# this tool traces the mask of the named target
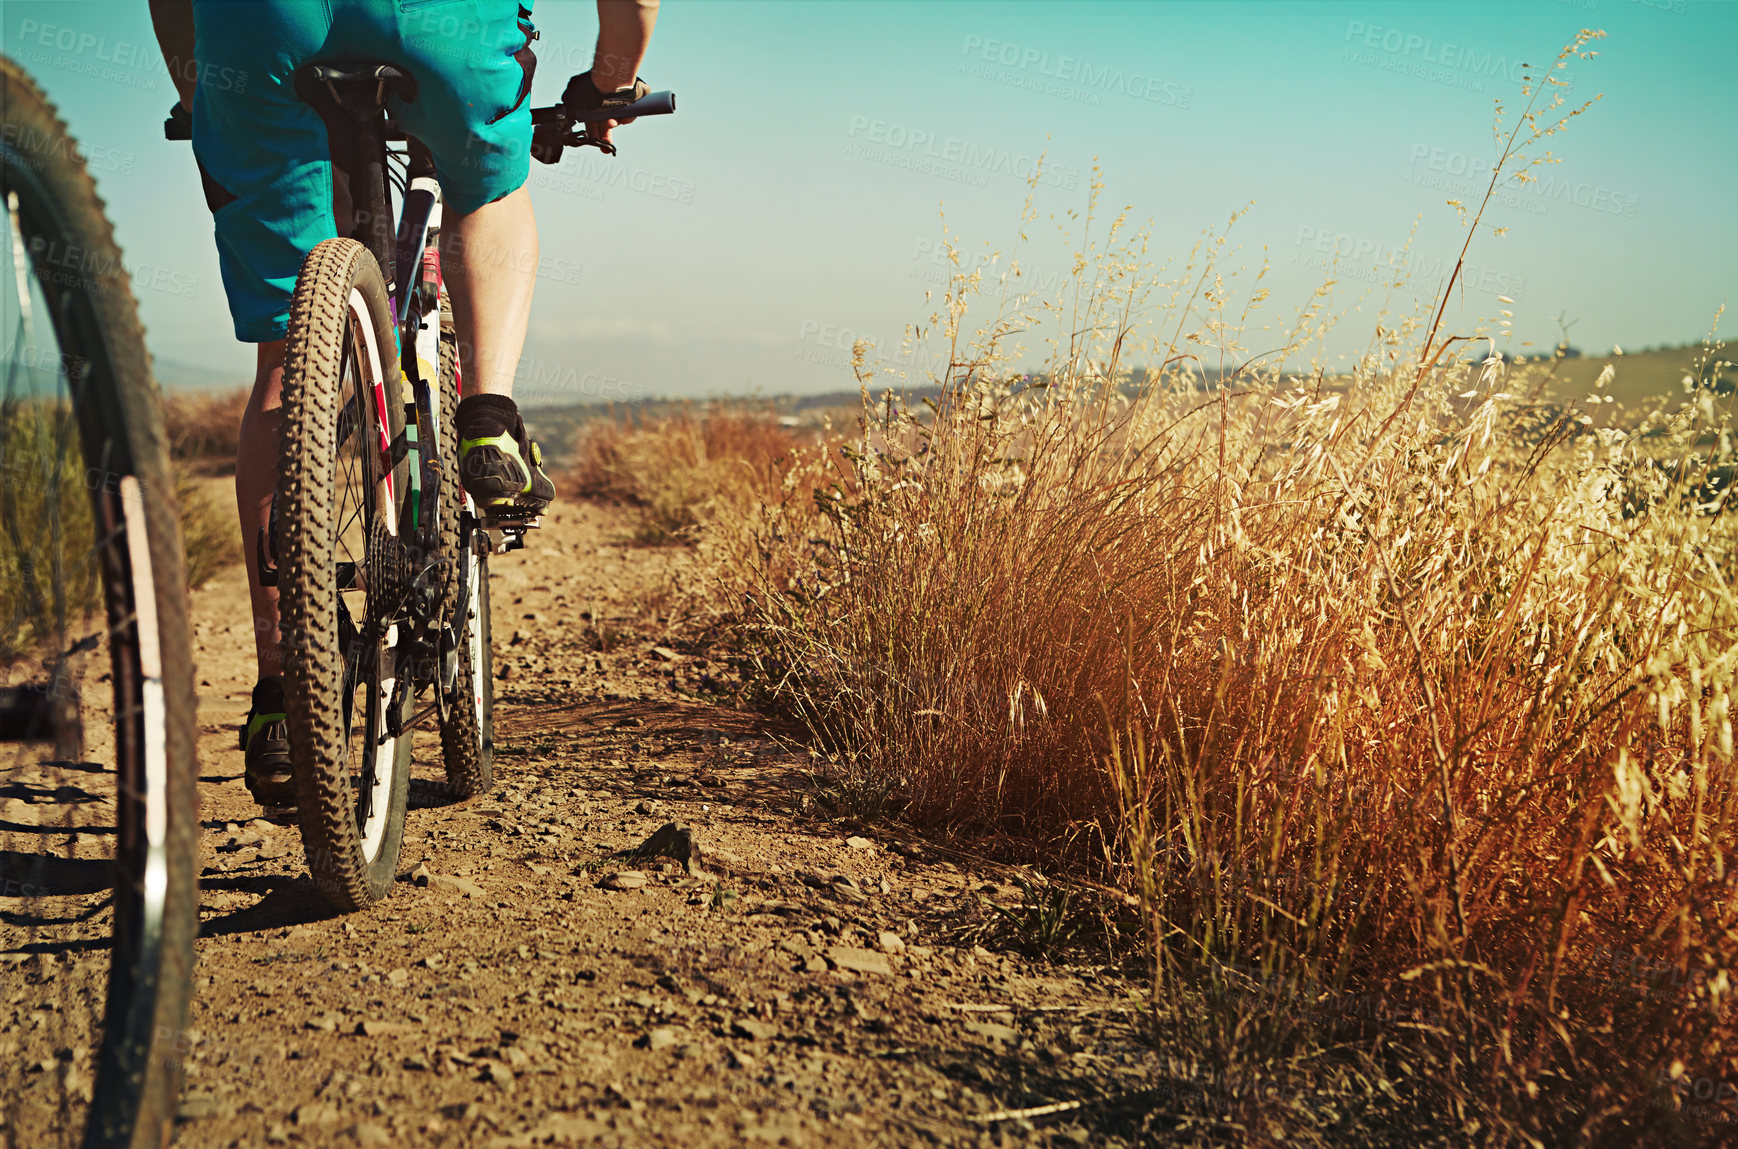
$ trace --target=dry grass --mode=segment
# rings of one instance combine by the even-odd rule
[[[186,391],[165,393],[163,399],[165,426],[172,458],[197,466],[200,470],[215,473],[232,470],[238,447],[239,427],[249,394],[245,388],[226,392],[208,392]]]
[[[26,655],[51,653],[40,649],[51,643],[57,646],[68,634],[82,640],[90,629],[100,629],[100,572],[93,558],[94,522],[86,470],[70,405],[9,398],[0,403],[0,670]]]
[[[166,433],[175,467],[190,588],[198,588],[226,566],[241,559],[242,551],[234,509],[227,487],[221,492],[203,478],[232,474],[237,453],[240,421],[250,395],[245,388],[226,392],[165,392],[162,402]]]
[[[1018,837],[1066,863],[1098,866],[1140,897],[1149,928],[1156,1031],[1177,1076],[1210,1085],[1215,1120],[1245,1131],[1230,1141],[1672,1144],[1715,1139],[1738,1115],[1738,1035],[1731,990],[1738,931],[1738,787],[1730,723],[1738,641],[1728,402],[1702,389],[1595,429],[1588,402],[1561,408],[1526,401],[1543,364],[1459,363],[1435,316],[1387,316],[1348,386],[1323,390],[1320,376],[1250,367],[1206,390],[1194,365],[1244,362],[1236,334],[1265,297],[1258,281],[1240,297],[1211,236],[1176,276],[1147,269],[1144,234],[1088,216],[1077,277],[1051,305],[961,272],[927,328],[946,342],[945,401],[921,419],[892,396],[869,402],[851,450],[802,449],[762,507],[718,525],[735,546],[763,671],[827,753],[844,800],[858,812],[890,807],[940,831]],[[1286,356],[1317,343],[1331,283],[1300,311]],[[1021,373],[1020,333],[1052,331],[1041,371]],[[1126,362],[1142,343],[1162,369],[1134,386]],[[1523,145],[1557,130],[1527,114]],[[974,306],[992,313],[971,337]]]
[[[629,508],[635,520],[634,540],[647,546],[692,542],[702,521],[724,517],[739,518],[769,490],[777,490],[799,440],[772,412],[715,403],[699,413],[691,409],[655,420],[607,419],[592,422],[580,432],[575,449],[576,462],[559,489],[576,497],[601,500]]]
[[[217,482],[201,478],[178,460],[175,472],[176,489],[186,558],[186,572],[189,589],[197,589],[225,567],[241,560],[243,553],[232,488],[227,481]]]
[[[87,473],[68,406],[12,399],[0,407],[0,625],[0,663],[8,663],[86,624],[99,612],[101,592],[92,544],[94,529]],[[185,459],[176,459],[175,484],[191,588],[196,588],[241,555],[232,505],[210,491]]]

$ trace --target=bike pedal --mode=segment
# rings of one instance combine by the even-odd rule
[[[479,525],[488,530],[499,530],[522,531],[541,527],[541,514],[529,517],[520,517],[509,515],[498,515],[479,518]]]
[[[499,532],[499,542],[491,537],[491,551],[495,554],[505,554],[513,550],[523,549],[525,531],[540,527],[541,517],[520,518],[501,516],[480,519],[480,524],[487,532]]]
[[[520,530],[529,530],[533,527],[542,527],[542,510],[532,515],[517,515],[511,511],[495,511],[494,515],[485,515],[479,521],[485,530],[505,530],[510,527]]]

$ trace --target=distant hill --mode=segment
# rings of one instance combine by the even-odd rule
[[[1704,350],[1699,344],[1639,351],[1619,355],[1583,356],[1561,360],[1557,366],[1558,381],[1550,390],[1565,398],[1583,397],[1592,391],[1594,383],[1608,364],[1614,368],[1614,379],[1604,390],[1626,405],[1661,396],[1684,396],[1682,381],[1686,375],[1696,375],[1696,362],[1704,357]],[[1706,363],[1700,375],[1718,394],[1730,394],[1738,384],[1738,369],[1731,364],[1738,359],[1738,348],[1728,344],[1710,359],[1727,361],[1727,365],[1715,373],[1714,362]]]
[[[252,371],[239,371],[158,355],[153,355],[153,374],[166,390],[221,390],[252,388]]]
[[[704,409],[709,402],[717,401],[740,407],[761,408],[806,424],[819,424],[824,412],[838,425],[847,425],[858,409],[861,394],[854,389],[817,394],[769,396],[718,396],[713,399],[659,399],[630,406],[599,403],[530,407],[525,410],[527,422],[557,460],[567,455],[583,425],[599,418],[658,419],[684,410]],[[1682,378],[1696,372],[1696,362],[1705,354],[1699,343],[1612,355],[1575,355],[1555,363],[1555,379],[1539,397],[1559,400],[1582,399],[1594,390],[1593,384],[1608,363],[1614,370],[1613,380],[1605,390],[1627,408],[1657,397],[1683,397]],[[1728,364],[1716,374],[1711,362],[1701,370],[1720,395],[1738,391],[1738,368]],[[940,395],[940,388],[932,386],[901,389],[913,406]],[[1197,376],[1197,387],[1210,388],[1218,383],[1222,374],[1215,370]],[[1727,346],[1714,359],[1738,360],[1738,348]],[[1137,368],[1131,381],[1138,387],[1146,373]]]

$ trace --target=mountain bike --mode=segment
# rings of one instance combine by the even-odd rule
[[[412,729],[432,717],[439,725],[449,789],[460,799],[483,792],[492,782],[493,716],[488,557],[520,546],[536,520],[481,516],[459,484],[456,413],[464,373],[440,269],[441,192],[429,154],[390,121],[387,98],[415,99],[415,78],[399,67],[381,62],[317,62],[297,70],[294,90],[346,138],[333,138],[334,156],[347,168],[356,211],[345,236],[317,244],[302,266],[292,298],[285,354],[280,475],[266,531],[254,554],[264,583],[279,587],[286,704],[300,828],[314,884],[339,909],[358,910],[384,897],[394,881],[408,799]],[[553,163],[565,147],[608,144],[588,137],[561,105],[534,110],[534,156]],[[618,119],[673,112],[671,93],[653,93],[609,115]],[[190,138],[190,124],[177,105],[165,127],[170,138]]]
[[[197,822],[195,697],[180,521],[158,396],[125,266],[91,178],[53,107],[22,68],[0,56],[0,208],[6,223],[0,293],[0,717],[0,1014],[0,1139],[14,1146],[139,1146],[167,1144],[178,1102],[197,918]]]

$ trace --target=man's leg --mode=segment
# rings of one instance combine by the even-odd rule
[[[279,466],[282,387],[285,342],[281,339],[258,344],[255,384],[241,422],[236,471],[237,509],[244,550],[243,564],[248,576],[258,672],[250,709],[241,731],[248,787],[269,817],[287,817],[294,803],[282,682],[282,663],[277,588],[261,585],[258,558],[259,538],[267,527]]]
[[[278,589],[261,585],[257,557],[258,541],[267,524],[279,468],[279,445],[285,340],[258,343],[256,374],[253,389],[241,422],[235,480],[238,514],[252,609],[254,638],[260,679],[282,674],[278,617]]]
[[[484,394],[511,396],[515,371],[522,352],[531,305],[539,250],[536,223],[528,189],[522,185],[517,191],[465,214],[444,218],[442,273],[450,291],[467,395]]]
[[[511,392],[525,338],[538,260],[538,236],[528,189],[523,186],[499,199],[443,221],[443,276],[450,290],[464,393],[456,418],[461,444],[460,481],[485,512],[521,515],[538,513],[553,497],[554,487],[542,470],[539,450],[526,434]]]

